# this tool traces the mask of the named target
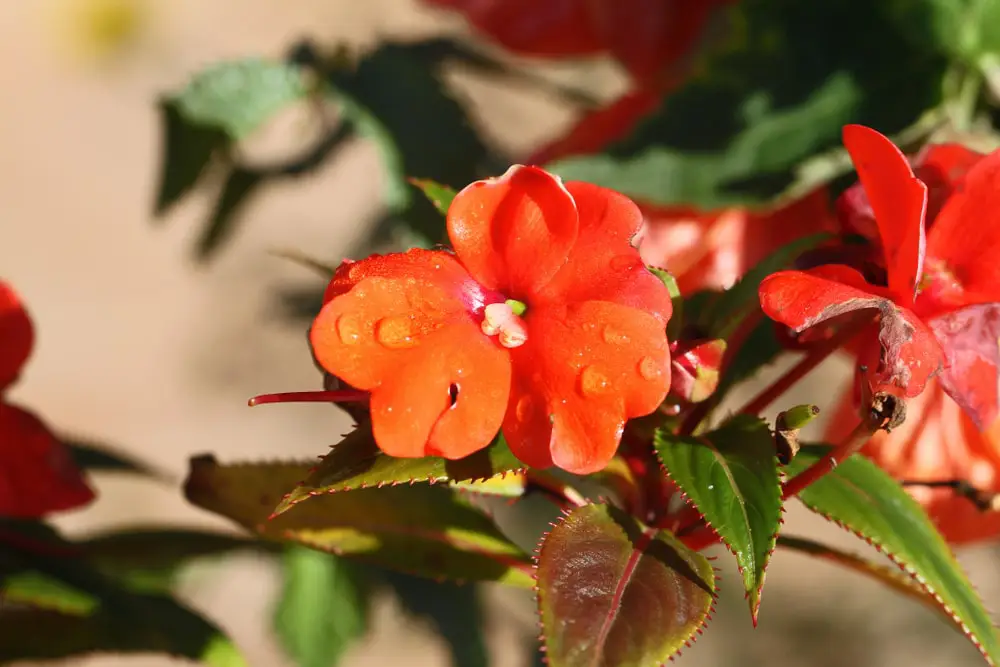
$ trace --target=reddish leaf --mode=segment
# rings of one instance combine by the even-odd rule
[[[32,323],[18,296],[8,284],[0,279],[0,391],[2,391],[17,378],[32,349],[34,334]]]
[[[859,310],[877,310],[878,340],[881,350],[877,371],[872,373],[873,387],[896,386],[912,397],[920,393],[928,380],[940,371],[943,353],[932,332],[910,309],[903,308],[881,295],[882,290],[867,284],[858,272],[846,266],[828,265],[807,272],[795,271],[780,272],[767,277],[760,285],[761,306],[769,317],[790,327],[799,332],[830,319]]]
[[[1000,364],[1000,304],[982,304],[972,306],[931,319],[928,323],[942,347],[947,362],[941,374],[940,380],[944,389],[966,412],[980,430],[986,430],[998,416],[998,368]]]
[[[701,402],[713,394],[719,383],[719,373],[726,346],[725,340],[717,339],[714,340],[688,343],[675,350],[672,356],[671,393],[689,402]]]
[[[705,557],[684,547],[673,535],[640,525],[636,520],[610,505],[590,505],[573,510],[545,537],[540,547],[537,569],[538,601],[549,667],[607,667],[664,663],[694,638],[709,617],[715,598],[715,572]]]
[[[912,304],[922,272],[926,244],[924,224],[927,202],[927,187],[914,176],[906,157],[891,141],[873,129],[858,125],[847,125],[843,131],[843,141],[850,154],[875,216],[885,253],[890,289],[905,300],[904,305]]]
[[[90,503],[95,497],[76,466],[68,449],[58,441],[40,420],[29,412],[8,404],[0,403],[0,516],[24,518],[36,518],[50,513],[72,509]]]

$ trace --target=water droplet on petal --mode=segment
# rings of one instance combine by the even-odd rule
[[[622,331],[612,326],[606,326],[602,332],[602,337],[606,344],[618,344],[620,345],[629,343],[629,336]]]
[[[414,335],[414,330],[412,319],[407,317],[388,317],[377,321],[375,336],[379,343],[388,348],[407,348],[416,345],[417,341]]]
[[[652,381],[657,379],[662,375],[663,371],[659,363],[653,358],[647,356],[642,358],[638,365],[638,372],[641,377],[647,380]]]
[[[515,416],[518,421],[524,422],[528,420],[533,410],[532,399],[528,396],[522,396],[517,402],[515,408]]]
[[[346,345],[354,345],[360,343],[362,338],[363,328],[362,323],[358,317],[350,313],[346,313],[338,318],[335,325],[337,333],[342,343]]]
[[[585,366],[581,372],[579,378],[579,391],[586,397],[590,397],[598,395],[605,392],[609,385],[608,379],[599,369],[594,366]]]

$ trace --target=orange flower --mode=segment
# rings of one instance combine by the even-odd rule
[[[617,60],[639,83],[660,87],[664,81],[671,79],[672,66],[696,46],[712,13],[733,0],[543,0],[424,0],[430,4],[461,12],[475,28],[510,50],[524,55],[542,57],[572,57],[607,53]]]
[[[5,282],[0,281],[0,517],[35,518],[54,512],[75,508],[93,501],[94,493],[87,485],[63,444],[57,440],[39,419],[29,412],[3,401],[2,394],[17,378],[31,351],[34,336],[32,324],[17,295]]]
[[[665,326],[672,312],[669,294],[628,242],[642,221],[638,208],[622,195],[587,183],[567,182],[535,167],[514,166],[502,177],[472,183],[455,197],[446,220],[454,252],[418,249],[342,264],[327,291],[327,302],[310,330],[313,352],[322,367],[351,386],[370,393],[374,437],[382,450],[396,457],[440,456],[459,459],[487,446],[501,429],[513,452],[533,467],[557,466],[580,475],[602,469],[617,450],[626,420],[653,412],[663,400],[670,385],[670,364]]]

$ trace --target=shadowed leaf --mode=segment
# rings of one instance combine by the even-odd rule
[[[317,496],[268,521],[280,498],[309,472],[309,463],[269,463],[222,465],[209,456],[194,457],[185,487],[186,496],[193,504],[228,518],[267,539],[297,543],[389,568],[425,576],[467,580],[489,580],[517,586],[531,586],[530,558],[500,532],[492,520],[460,498],[456,491],[442,486],[420,485],[367,489]]]
[[[162,479],[168,479],[169,475],[163,471],[159,471],[155,467],[128,454],[100,444],[73,438],[60,437],[60,439],[69,449],[74,461],[79,468],[89,471],[116,472],[131,472]]]
[[[686,548],[671,534],[646,527],[610,505],[589,505],[573,510],[545,537],[541,545],[537,565],[538,601],[549,667],[609,667],[664,663],[691,640],[705,623],[715,599],[715,572],[705,557]]]
[[[755,624],[766,570],[781,522],[782,507],[779,471],[772,432],[761,418],[738,414],[719,429],[697,437],[676,435],[662,430],[656,434],[655,447],[658,457],[672,479],[736,556]]]
[[[206,260],[212,257],[215,253],[234,231],[240,211],[248,199],[264,182],[266,177],[261,173],[234,166],[229,173],[220,192],[207,226],[200,237],[197,247],[197,257],[201,260]]]
[[[833,471],[802,491],[798,497],[810,509],[855,533],[884,552],[918,582],[935,599],[982,653],[990,664],[995,664],[1000,654],[1000,640],[989,615],[948,546],[918,503],[895,481],[872,462],[860,456],[853,456],[839,464]],[[825,448],[817,446],[804,447],[788,465],[789,475],[799,474],[819,459]]]
[[[158,104],[161,128],[160,169],[154,213],[158,217],[166,213],[172,205],[190,192],[201,178],[217,150],[226,146],[229,140],[225,132],[219,128],[202,126],[189,122],[183,115],[173,100],[165,99]]]

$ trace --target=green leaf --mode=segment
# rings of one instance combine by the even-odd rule
[[[386,580],[393,589],[403,609],[407,614],[428,621],[448,646],[452,667],[484,667],[490,662],[484,632],[486,623],[477,587],[471,584],[459,585],[447,582],[437,582],[395,573],[386,573]]]
[[[567,179],[591,181],[654,204],[690,204],[704,208],[767,203],[794,185],[806,160],[840,147],[840,130],[845,123],[863,123],[891,135],[916,122],[924,112],[940,103],[946,58],[915,43],[883,3],[860,0],[803,3],[796,0],[743,0],[727,9],[732,35],[706,55],[698,73],[664,99],[660,109],[636,127],[631,136],[598,154],[565,159],[548,167]],[[803,189],[816,184],[797,183]]]
[[[105,445],[74,438],[63,438],[59,439],[67,446],[74,461],[79,468],[90,471],[113,472],[130,472],[165,480],[170,478],[168,474],[158,470],[153,466],[130,455]]]
[[[155,216],[162,216],[169,208],[192,190],[205,172],[216,152],[228,144],[230,139],[220,128],[201,126],[188,121],[183,115],[174,101],[163,99],[158,104],[161,130],[160,169],[155,206]]]
[[[347,649],[367,632],[368,600],[358,579],[359,573],[354,565],[333,555],[302,547],[292,546],[286,550],[284,569],[284,586],[275,613],[275,629],[285,648],[300,667],[332,667],[338,664]]]
[[[333,99],[340,104],[343,117],[363,135],[374,141],[381,151],[383,168],[388,171],[386,202],[393,212],[399,214],[417,232],[433,243],[444,239],[444,222],[433,204],[416,197],[408,177],[430,181],[453,188],[461,188],[476,178],[479,169],[488,158],[488,151],[461,105],[454,98],[441,79],[439,58],[431,57],[421,45],[389,42],[363,57],[354,69],[335,69],[328,78]]]
[[[17,572],[0,577],[0,597],[4,604],[20,604],[69,614],[84,615],[91,613],[100,603],[97,598],[63,582],[38,572],[21,570]]]
[[[408,181],[420,190],[442,215],[447,215],[448,210],[457,193],[452,187],[445,186],[428,179],[420,179],[412,178]]]
[[[500,532],[492,520],[461,498],[456,490],[440,486],[420,485],[365,489],[318,496],[270,520],[269,516],[281,497],[309,473],[309,463],[269,463],[222,465],[209,456],[193,457],[185,491],[189,502],[228,518],[267,539],[300,544],[354,558],[391,569],[427,576],[466,580],[487,580],[524,587],[531,587],[530,558]]]
[[[925,605],[950,623],[955,624],[954,620],[929,593],[916,582],[913,578],[897,567],[888,566],[873,562],[853,553],[848,552],[826,544],[822,544],[809,539],[782,535],[778,537],[777,547],[800,552],[821,560],[826,560],[869,577],[890,588]]]
[[[696,437],[678,435],[662,430],[657,432],[655,439],[655,452],[671,478],[723,540],[736,557],[755,624],[765,573],[781,523],[782,507],[780,477],[773,436],[765,420],[747,415],[737,415],[719,429]]]
[[[450,460],[439,457],[409,458],[390,457],[381,453],[374,440],[370,425],[360,425],[329,452],[304,480],[281,499],[274,514],[282,514],[301,502],[317,495],[374,487],[390,486],[420,482],[451,482],[471,491],[479,490],[494,495],[508,493],[519,497],[524,491],[523,481],[516,476],[504,483],[496,484],[483,483],[492,479],[505,477],[507,473],[523,470],[524,466],[513,454],[501,435],[487,448],[460,460]]]
[[[250,58],[215,64],[196,74],[184,89],[171,97],[171,102],[186,121],[197,126],[219,128],[235,141],[245,138],[285,108],[305,98],[309,91],[300,68],[290,64],[258,58]]]
[[[623,512],[610,505],[588,505],[571,511],[544,539],[540,547],[537,569],[538,604],[549,667],[612,667],[663,663],[691,641],[703,626],[715,600],[715,573],[707,558],[686,548],[671,534],[643,526]]]
[[[945,541],[918,503],[895,481],[871,461],[859,456],[853,456],[839,464],[833,471],[802,491],[798,497],[809,509],[855,533],[885,553],[919,583],[934,598],[982,653],[990,664],[995,664],[1000,654],[1000,640],[989,615]],[[805,446],[787,466],[790,475],[798,474],[817,461],[826,449],[818,446]]]
[[[209,259],[234,232],[240,211],[250,197],[264,182],[267,176],[262,172],[246,169],[237,166],[231,168],[223,185],[207,225],[198,242],[196,250],[198,259],[203,261]]]

